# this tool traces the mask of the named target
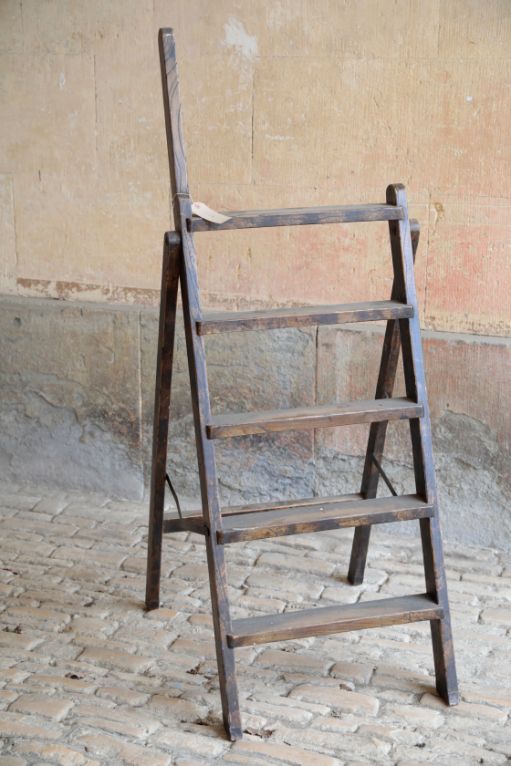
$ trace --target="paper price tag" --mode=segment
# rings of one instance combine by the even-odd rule
[[[203,219],[213,223],[220,224],[224,223],[231,218],[222,214],[212,209],[203,202],[198,201],[192,203],[191,209],[193,215],[199,216]]]

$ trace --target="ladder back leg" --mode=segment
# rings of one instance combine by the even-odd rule
[[[427,594],[434,598],[442,609],[442,618],[431,621],[431,626],[437,689],[448,704],[456,704],[459,700],[458,686],[452,640],[450,614],[439,521],[436,483],[432,449],[431,426],[426,386],[419,319],[417,313],[409,319],[399,320],[406,392],[409,397],[423,404],[423,417],[410,420],[410,428],[416,488],[418,494],[434,506],[434,515],[420,523]],[[403,297],[413,305],[417,306],[413,268],[413,260],[411,236],[409,221],[406,219],[390,224],[392,253],[395,277],[401,287]],[[403,186],[395,185],[387,189],[387,202],[406,206],[406,194]]]
[[[399,358],[400,348],[399,320],[391,319],[387,323],[383,346],[378,380],[376,390],[375,399],[392,397]],[[371,424],[369,434],[360,492],[363,497],[369,499],[376,497],[380,475],[373,457],[380,463],[382,459],[385,444],[388,421],[382,421]],[[370,526],[360,526],[355,529],[348,573],[348,581],[355,586],[363,582],[371,530]],[[420,227],[418,221],[412,220],[410,224],[412,240],[413,260],[415,260],[420,234]],[[397,282],[394,280],[391,296],[391,300],[395,300],[399,291]]]
[[[181,245],[179,235],[167,233],[164,240],[161,287],[161,296],[153,426],[153,440],[147,563],[146,592],[146,609],[151,610],[159,607],[163,521],[170,400],[177,300],[180,265]]]

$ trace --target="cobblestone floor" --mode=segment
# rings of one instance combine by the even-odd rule
[[[317,766],[416,765],[431,763],[444,766],[498,765],[511,762],[511,561],[495,550],[447,546],[447,559],[456,651],[463,702],[456,708],[447,709],[435,694],[428,626],[419,624],[237,650],[237,667],[245,733],[243,741],[230,744],[223,735],[209,611],[207,573],[202,539],[184,533],[164,538],[163,608],[148,614],[143,612],[146,524],[146,507],[95,496],[48,494],[3,487],[0,492],[2,531],[0,553],[0,766],[30,764],[167,766],[288,764]],[[352,534],[342,531],[231,546],[227,553],[234,616],[423,591],[420,549],[410,538],[392,538],[388,528],[375,530],[365,585],[354,588],[344,582]]]

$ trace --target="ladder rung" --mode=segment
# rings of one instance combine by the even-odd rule
[[[273,329],[288,327],[300,327],[314,325],[324,325],[405,318],[413,317],[413,306],[393,301],[381,301],[328,305],[284,308],[237,312],[213,312],[205,314],[202,320],[197,321],[197,333],[201,335],[233,331]]]
[[[443,610],[427,593],[338,606],[326,607],[234,620],[230,631],[227,635],[228,646],[232,647],[322,635],[381,626],[409,623],[418,621],[439,619],[443,618]]]
[[[235,211],[227,211],[222,214],[229,216],[229,220],[221,224],[216,224],[195,216],[189,221],[189,229],[194,232],[282,226],[320,224],[400,220],[404,219],[404,209],[400,206],[385,204],[362,204],[358,205],[325,206],[317,207],[259,210]]]
[[[319,498],[270,504],[260,504],[241,507],[229,507],[222,510],[222,530],[217,531],[217,542],[223,544],[295,534],[311,533],[339,528],[368,525],[425,518],[433,515],[433,507],[415,495],[408,495],[364,500],[360,494],[334,497]],[[206,529],[202,513],[197,512],[179,518],[175,516],[164,519],[164,532],[190,531],[204,533]]]
[[[239,517],[249,514],[278,511],[288,511],[299,508],[303,509],[313,507],[318,504],[318,498],[304,498],[281,501],[271,503],[267,502],[238,506],[223,507],[221,513],[224,520],[231,516]],[[164,514],[163,533],[186,531],[205,533],[206,529],[202,513],[197,510],[190,513],[185,513],[182,518],[173,514],[169,516]],[[362,494],[354,493],[325,498],[321,502],[331,504],[358,501],[362,501]]]
[[[423,405],[406,398],[391,398],[363,401],[345,402],[331,405],[283,410],[225,414],[212,417],[210,424],[206,425],[206,436],[211,439],[294,430],[303,430],[399,419],[409,419],[423,417]]]
[[[222,544],[295,534],[310,533],[339,528],[409,520],[433,516],[433,507],[414,495],[406,495],[366,500],[359,499],[351,502],[332,502],[327,498],[312,505],[279,510],[267,510],[228,516],[223,521],[222,529],[217,532],[218,542]]]

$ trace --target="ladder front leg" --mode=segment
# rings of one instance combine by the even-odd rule
[[[454,656],[446,578],[440,527],[435,473],[432,448],[431,424],[426,384],[420,326],[417,314],[408,320],[400,320],[400,328],[406,396],[423,404],[423,417],[409,420],[416,489],[417,494],[433,505],[435,515],[420,521],[424,568],[427,593],[442,608],[442,617],[431,621],[431,629],[437,690],[449,705],[455,705],[459,700],[458,688]],[[413,273],[413,237],[406,218],[391,225],[391,242],[395,273],[398,272],[402,288],[402,298],[417,307],[416,289]],[[406,195],[403,187],[398,185],[387,188],[387,201],[400,203],[406,210]]]
[[[242,730],[235,670],[234,650],[227,645],[227,634],[231,626],[224,549],[217,541],[217,530],[222,528],[214,445],[207,437],[206,425],[211,419],[211,412],[204,343],[197,333],[197,322],[201,316],[195,252],[192,238],[186,231],[182,231],[183,243],[183,256],[181,278],[183,309],[193,409],[203,516],[207,531],[206,546],[210,586],[215,643],[224,727],[230,740],[242,739]],[[182,199],[183,208],[191,203]]]
[[[163,522],[170,401],[178,285],[179,281],[181,245],[179,234],[167,233],[164,240],[158,349],[153,428],[153,441],[149,520],[146,586],[146,610],[159,608]]]
[[[215,637],[215,644],[224,728],[229,739],[235,741],[242,738],[242,728],[235,668],[234,650],[227,645],[227,631],[230,626],[230,619],[226,576],[223,547],[218,545],[212,536],[208,536],[206,540],[207,557],[209,574],[213,621]]]
[[[443,618],[439,620],[430,621],[436,681],[436,687],[439,694],[448,705],[456,705],[459,701],[459,694],[453,644],[449,604],[445,574],[442,543],[438,515],[438,511],[433,518],[421,519],[420,524],[427,591],[435,598],[443,609]]]

